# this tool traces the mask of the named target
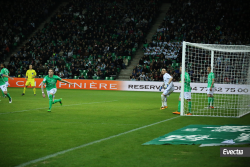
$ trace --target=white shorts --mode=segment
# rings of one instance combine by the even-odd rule
[[[213,95],[213,94],[215,90],[215,88],[212,88],[212,91],[210,91],[210,88],[207,88],[207,94]]]
[[[7,86],[5,85],[1,85],[0,88],[3,92],[7,91]]]
[[[191,99],[191,92],[184,92],[184,99],[189,100],[187,99]],[[179,97],[180,99],[181,97],[181,92]]]
[[[163,91],[163,93],[166,97],[166,95],[170,95],[175,89],[174,85],[173,84],[170,88],[170,86],[166,89]]]
[[[9,85],[8,81],[5,82],[7,88]]]
[[[47,90],[48,99],[49,97],[49,96],[52,92],[53,96],[54,99],[55,95],[55,92],[56,94],[57,90],[58,89],[54,88],[48,91]]]

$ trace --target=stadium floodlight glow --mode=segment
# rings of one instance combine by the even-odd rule
[[[182,54],[182,66],[181,89],[181,113],[182,117],[188,113],[188,102],[184,98],[184,76],[185,72],[189,73],[191,80],[192,106],[191,110],[192,116],[200,116],[223,117],[241,117],[249,113],[250,113],[250,46],[240,45],[231,45],[209,44],[192,43],[183,41]],[[214,88],[213,101],[208,100],[207,90],[208,82],[208,75],[207,68],[211,66],[211,71],[214,75]],[[208,107],[212,104],[213,107]]]

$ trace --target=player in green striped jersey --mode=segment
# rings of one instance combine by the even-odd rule
[[[13,80],[13,78],[8,76],[9,75],[6,75],[1,72],[0,73],[0,88],[9,99],[9,103],[12,103],[12,98],[11,98],[9,93],[7,92],[7,88],[6,83],[4,79],[4,77],[9,78]]]
[[[48,94],[49,102],[49,108],[48,112],[51,112],[52,104],[54,104],[58,102],[62,105],[62,98],[58,99],[54,99],[55,95],[55,94],[57,91],[56,84],[58,80],[62,82],[67,83],[71,85],[73,84],[69,82],[61,79],[61,78],[55,75],[53,75],[54,73],[53,69],[49,69],[49,70],[48,74],[50,75],[45,76],[45,77],[41,85],[42,95],[45,99],[44,88],[44,84],[46,84],[47,96]]]
[[[192,115],[191,112],[191,88],[190,84],[191,80],[189,75],[186,71],[184,77],[184,97],[188,102],[188,111],[187,115]],[[178,115],[180,114],[181,106],[181,95],[180,93],[178,107],[178,111],[172,113],[174,114],[178,114]],[[182,73],[182,67],[180,67],[180,73]]]
[[[211,72],[211,67],[207,67],[208,77],[208,81],[207,79],[208,83],[207,89],[208,103],[208,108],[214,109],[213,108],[214,98],[213,94],[215,90],[214,87],[214,77],[215,79],[214,74],[215,73]]]
[[[9,70],[4,66],[6,65],[2,63],[0,67],[1,67],[1,73],[6,75],[9,76]],[[7,88],[9,84],[8,82],[8,78],[7,77],[3,77],[4,82],[5,80],[6,86]],[[3,97],[7,97],[6,96],[2,90],[1,90]]]

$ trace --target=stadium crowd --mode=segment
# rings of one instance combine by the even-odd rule
[[[54,10],[58,2],[57,0],[42,0],[44,1],[36,0],[24,0],[18,1],[11,0],[7,1],[0,1],[0,12],[1,10],[0,19],[1,23],[0,28],[0,61],[4,61],[11,51],[13,51],[17,46],[19,44],[26,39],[27,36],[32,33],[39,24],[47,18],[50,13]]]
[[[63,6],[59,11],[43,29],[38,31],[17,53],[11,55],[8,67],[12,76],[23,76],[28,64],[32,64],[36,68],[37,72],[40,76],[47,74],[48,68],[55,68],[55,74],[65,78],[83,78],[94,79],[98,78],[103,79],[111,76],[113,80],[123,67],[125,69],[139,45],[144,39],[157,13],[159,2],[155,0],[145,2],[144,0],[132,1],[111,1],[107,0],[101,1],[92,1],[72,0],[67,6]]]
[[[143,49],[144,49],[144,55],[140,61],[138,66],[134,68],[130,77],[130,80],[139,80],[143,81],[148,80],[157,80],[162,77],[158,69],[165,68],[167,67],[167,71],[174,77],[174,80],[180,80],[180,76],[178,68],[181,64],[182,45],[180,41],[185,41],[197,43],[214,44],[241,45],[250,44],[250,37],[248,27],[250,27],[250,23],[248,17],[250,13],[247,6],[250,6],[250,2],[241,0],[237,1],[230,0],[208,1],[189,0],[189,1],[178,0],[176,1],[172,1],[171,6],[162,23],[157,30],[157,31],[150,42],[145,41]],[[199,75],[191,74],[192,79],[194,79],[203,83],[206,69],[202,69],[202,71]],[[229,79],[223,78],[220,81],[236,80],[234,79]],[[203,67],[209,66],[209,61],[206,61],[207,65]],[[225,71],[227,67],[226,65],[222,67]],[[147,69],[142,73],[141,69]]]
[[[179,0],[171,2],[171,6],[167,13],[162,23],[158,28],[151,41],[146,41],[145,37],[159,11],[160,0],[152,0],[148,1],[142,0],[134,1],[130,0],[124,1],[119,0],[113,1],[108,0],[98,1],[71,0],[67,5],[62,7],[54,17],[45,26],[29,39],[27,43],[16,53],[10,55],[10,60],[7,68],[11,71],[10,76],[23,77],[28,65],[31,63],[41,77],[47,74],[49,68],[55,68],[55,74],[65,78],[113,79],[118,75],[120,70],[125,68],[129,65],[132,58],[139,45],[143,43],[144,54],[135,68],[134,66],[130,80],[153,81],[163,80],[159,70],[165,68],[174,77],[174,81],[178,81],[180,76],[178,68],[181,64],[182,44],[183,40],[196,43],[238,45],[250,43],[250,39],[248,31],[250,24],[247,17],[250,14],[248,8],[250,2],[241,0],[236,2],[232,0],[206,1],[191,0],[187,1]],[[0,27],[0,61],[3,61],[10,51],[29,35],[48,15],[55,7],[58,2],[57,0],[33,1],[25,0],[19,1],[11,1],[1,2],[0,8],[2,12],[0,19],[3,23]],[[206,74],[202,71],[201,76]]]

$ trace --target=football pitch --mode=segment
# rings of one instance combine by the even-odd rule
[[[213,166],[218,166],[222,167],[227,166],[249,166],[250,162],[250,157],[220,157],[220,147],[199,147],[199,145],[150,145],[146,146],[142,144],[168,133],[192,124],[223,125],[233,124],[244,125],[249,125],[250,114],[240,118],[193,117],[179,116],[171,113],[177,110],[179,93],[172,93],[168,99],[168,108],[164,110],[160,110],[161,102],[160,92],[140,92],[118,91],[84,90],[73,90],[57,89],[56,98],[63,98],[63,106],[58,103],[53,105],[52,112],[47,112],[49,105],[48,97],[43,98],[40,89],[37,89],[37,94],[35,97],[31,88],[27,89],[25,95],[21,96],[23,89],[17,88],[7,88],[14,101],[9,105],[7,98],[0,98],[0,167],[16,166],[20,165],[34,167],[46,166],[57,167],[78,167],[82,166],[91,167],[159,167],[167,166],[174,167],[184,166],[188,167]],[[238,147],[249,147],[249,145],[241,145]]]

